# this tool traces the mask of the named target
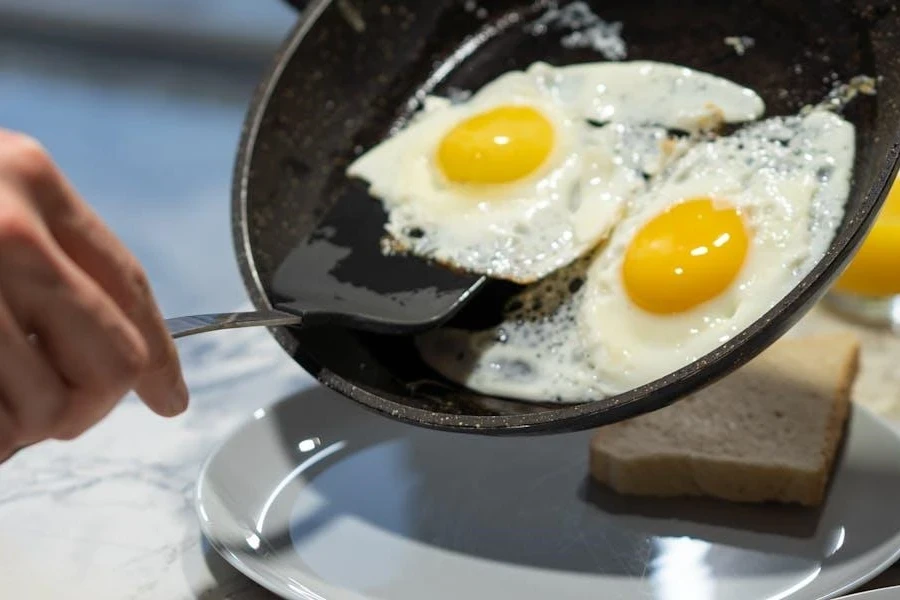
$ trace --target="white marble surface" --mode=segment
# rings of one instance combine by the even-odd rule
[[[264,330],[248,330],[214,334],[181,344],[193,401],[190,410],[180,418],[165,421],[153,415],[135,398],[129,398],[106,420],[75,443],[48,443],[23,451],[0,469],[0,598],[170,599],[189,598],[213,599],[270,597],[230,568],[201,543],[192,504],[193,485],[203,460],[228,432],[257,409],[311,384],[310,379],[288,360]]]

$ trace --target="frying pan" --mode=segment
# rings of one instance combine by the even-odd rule
[[[857,98],[843,114],[857,126],[857,153],[852,190],[845,217],[826,256],[790,294],[738,336],[706,356],[668,376],[618,396],[578,405],[532,404],[478,394],[444,380],[421,361],[410,337],[378,335],[329,326],[303,329],[280,327],[270,330],[284,350],[325,385],[386,416],[425,427],[488,434],[543,433],[591,428],[662,407],[738,368],[782,335],[821,297],[860,244],[876,216],[897,168],[900,113],[900,14],[892,0],[705,0],[604,2],[589,2],[593,11],[608,22],[621,22],[629,59],[662,60],[711,72],[755,89],[767,101],[767,115],[788,114],[822,100],[835,82],[861,74],[879,77],[877,96]],[[353,158],[382,140],[416,110],[424,93],[446,93],[450,88],[476,89],[503,72],[541,60],[555,65],[602,60],[591,48],[566,48],[559,42],[564,30],[535,36],[523,27],[545,12],[549,3],[517,0],[314,0],[304,9],[256,93],[245,122],[235,167],[233,191],[233,236],[242,277],[257,310],[273,307],[272,276],[295,243],[319,222],[339,197],[356,196],[359,203],[374,202],[361,183],[348,179],[343,170]],[[454,327],[485,326],[497,320],[502,304],[517,288],[498,282],[489,284],[451,323]],[[756,44],[742,56],[723,42],[726,36],[751,36]]]

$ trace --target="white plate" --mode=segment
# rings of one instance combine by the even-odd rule
[[[900,586],[892,586],[892,587],[873,590],[841,597],[841,600],[900,600]]]
[[[205,536],[230,563],[263,586],[285,598],[338,600],[576,599],[742,600],[823,599],[849,592],[893,563],[900,548],[900,439],[890,426],[860,407],[854,409],[846,445],[838,463],[827,501],[821,512],[781,506],[740,506],[723,502],[626,500],[591,485],[586,476],[589,432],[543,437],[498,439],[437,432],[405,426],[368,413],[339,396],[317,386],[256,415],[218,449],[203,468],[197,488],[197,509]]]

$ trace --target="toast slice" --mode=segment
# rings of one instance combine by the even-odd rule
[[[737,371],[669,407],[596,430],[590,445],[590,467],[592,477],[622,494],[664,497],[687,496],[709,496],[737,502],[777,502],[816,506],[822,503],[849,410],[850,391],[858,369],[859,341],[851,334],[832,334],[780,340]]]

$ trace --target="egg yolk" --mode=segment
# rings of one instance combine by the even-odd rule
[[[689,310],[715,297],[727,289],[736,278],[745,260],[749,243],[749,236],[742,218],[735,208],[717,206],[710,198],[694,198],[672,206],[652,219],[639,230],[627,249],[624,257],[623,270],[624,287],[630,299],[640,308],[655,314],[675,314]]]
[[[839,278],[834,286],[836,290],[843,292],[876,297],[900,294],[900,177],[893,184],[888,197],[877,219],[867,237],[849,265]]]
[[[554,129],[549,120],[538,110],[524,106],[501,106],[464,120],[447,133],[441,141],[437,153],[437,162],[445,177],[451,182],[470,184],[499,184],[512,182],[533,173],[540,167],[551,153],[554,143]]]

